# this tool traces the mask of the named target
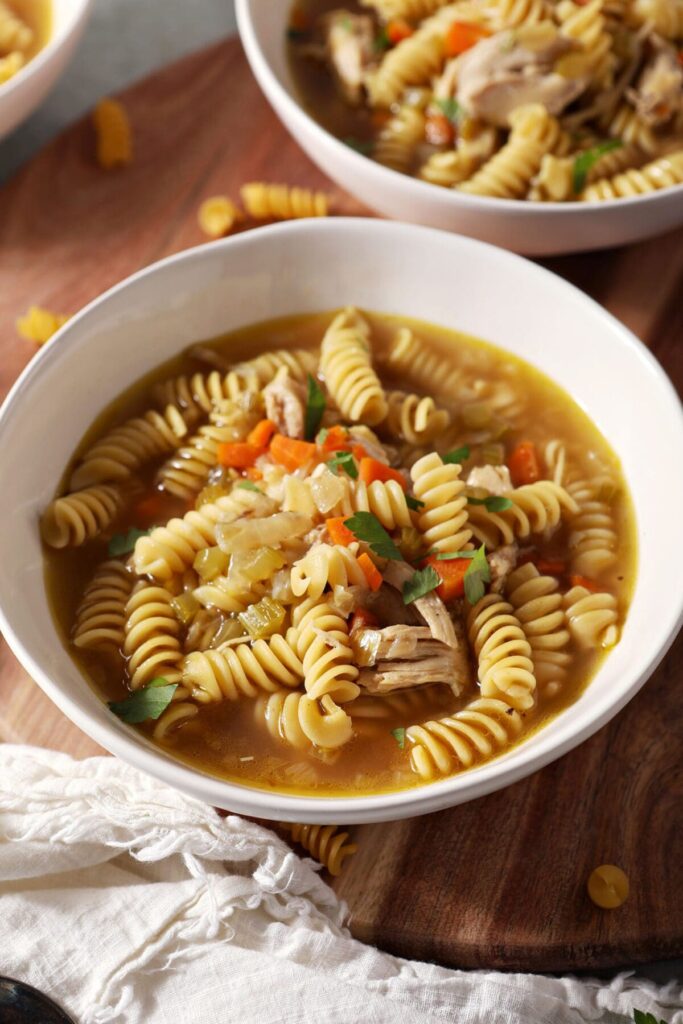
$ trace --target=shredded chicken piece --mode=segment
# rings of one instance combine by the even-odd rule
[[[405,606],[401,594],[393,587],[383,584],[378,591],[369,593],[365,602],[366,606],[379,620],[381,624],[386,626],[400,624],[421,625],[422,621],[418,614],[414,611],[413,605]]]
[[[328,62],[337,82],[338,88],[347,102],[356,105],[362,101],[365,75],[375,56],[374,47],[374,28],[372,18],[368,15],[360,15],[341,9],[330,12],[324,17],[323,24]]]
[[[512,490],[512,483],[508,467],[504,465],[499,466],[487,465],[472,468],[466,481],[468,486],[474,488],[482,488],[486,490],[492,495],[502,496]]]
[[[434,639],[428,627],[419,626],[396,625],[380,629],[364,628],[353,632],[352,642],[357,663],[362,666],[358,681],[361,686],[372,694],[388,693],[398,689],[412,688],[437,682],[453,684],[458,670],[456,651],[442,642]],[[466,679],[458,680],[461,689],[465,685]]]
[[[491,591],[495,593],[502,593],[508,577],[517,565],[519,549],[517,543],[512,544],[500,547],[488,556],[488,560],[491,577]]]
[[[661,40],[654,54],[645,64],[635,88],[627,92],[628,99],[633,103],[640,118],[649,125],[656,126],[666,123],[681,107],[681,97],[683,90],[683,69],[673,48]]]
[[[459,644],[451,618],[445,605],[436,593],[433,591],[412,602],[412,606],[428,626],[434,639],[438,640],[455,649],[459,649]],[[402,590],[404,583],[412,577],[414,571],[408,564],[391,561],[384,571],[384,577],[387,582],[398,590]]]
[[[303,386],[292,380],[286,372],[279,371],[274,380],[264,388],[263,393],[267,417],[274,422],[279,432],[292,438],[303,439],[305,419],[305,394]]]
[[[478,117],[500,127],[508,127],[510,114],[519,106],[540,102],[553,115],[559,114],[584,91],[589,81],[589,76],[573,78],[565,77],[554,70],[555,61],[573,48],[573,43],[561,35],[556,27],[547,22],[539,25],[524,26],[514,31],[506,30],[481,41],[460,57],[457,69],[457,100],[470,116]]]

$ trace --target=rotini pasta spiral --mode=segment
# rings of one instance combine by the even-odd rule
[[[411,469],[414,494],[425,505],[419,512],[417,522],[427,551],[456,552],[468,547],[472,533],[468,525],[468,515],[464,484],[460,478],[461,466],[443,462],[439,455],[433,452],[419,459]]]
[[[8,81],[20,71],[26,62],[22,53],[18,51],[14,51],[5,57],[0,57],[0,86]],[[30,340],[35,340],[41,343],[49,339],[42,337],[42,331],[40,336],[36,338],[31,337]]]
[[[458,150],[453,150],[445,152],[432,153],[420,169],[419,176],[424,180],[448,188],[456,186],[470,177],[473,167],[471,159],[464,153]]]
[[[679,0],[634,0],[628,12],[640,24],[648,23],[652,24],[658,33],[668,39],[683,39],[683,3]]]
[[[133,558],[135,570],[139,576],[149,575],[159,580],[169,580],[174,574],[182,572],[193,564],[195,556],[201,549],[216,545],[216,523],[229,522],[249,512],[260,512],[265,515],[273,511],[273,503],[263,495],[239,488],[229,495],[218,498],[215,503],[205,504],[198,510],[191,510],[182,518],[171,519],[165,526],[156,528],[148,535],[137,540]],[[80,492],[79,496],[88,492]]]
[[[345,418],[373,426],[384,420],[387,414],[387,404],[383,388],[372,366],[370,350],[370,329],[364,318],[354,309],[348,308],[334,319],[325,333],[321,347],[320,368],[330,393]]]
[[[327,194],[304,188],[292,187],[282,184],[270,184],[262,182],[252,182],[241,187],[240,192],[243,204],[249,215],[256,219],[294,219],[327,216],[329,211],[329,200]]]
[[[179,410],[174,405],[168,405],[163,415],[152,409],[141,417],[136,417],[113,429],[88,449],[70,477],[69,486],[72,491],[81,490],[96,484],[126,479],[146,462],[176,449],[187,432],[187,426]]]
[[[393,436],[412,444],[417,445],[429,443],[450,426],[451,417],[448,411],[438,407],[431,397],[424,397],[395,390],[386,392],[388,407],[387,419],[383,425]]]
[[[515,489],[506,496],[513,502],[510,508],[498,513],[490,512],[483,506],[469,506],[469,523],[473,536],[490,551],[502,545],[511,543],[516,539],[524,539],[532,534],[551,530],[557,527],[563,515],[574,515],[579,510],[576,501],[564,488],[550,481],[540,481]]]
[[[335,750],[349,742],[353,733],[352,719],[347,711],[336,704],[329,692],[318,701],[304,694],[298,694],[298,710],[299,722],[302,730],[314,746],[324,750]]]
[[[434,708],[435,703],[447,703],[452,694],[451,689],[440,684],[416,687],[418,688],[393,692],[379,696],[361,695],[349,705],[349,712],[354,720],[380,720],[395,716],[400,716],[414,722],[416,717]]]
[[[118,649],[123,645],[126,616],[125,610],[133,585],[134,579],[131,572],[119,561],[109,560],[100,565],[85,590],[77,611],[73,637],[73,642],[77,647],[85,649]]]
[[[545,445],[544,452],[544,461],[549,478],[558,486],[562,486],[564,482],[566,462],[566,451],[564,443],[558,440],[552,440]]]
[[[530,645],[535,677],[544,697],[552,697],[561,689],[565,681],[571,657],[566,650],[570,637],[557,580],[547,575],[541,575],[533,564],[529,562],[516,569],[507,580],[506,594]]]
[[[683,150],[649,163],[639,169],[628,170],[611,178],[602,179],[584,189],[579,198],[583,201],[593,201],[626,198],[666,188],[683,182]]]
[[[572,566],[576,573],[592,578],[597,578],[606,569],[613,565],[617,558],[617,535],[609,503],[600,499],[600,492],[603,482],[598,479],[593,482],[580,479],[567,485],[567,489],[579,506],[579,511],[572,521],[572,526],[569,536],[569,546],[572,553]]]
[[[581,47],[583,54],[587,57],[594,79],[602,85],[611,84],[611,73],[614,63],[611,35],[607,30],[605,18],[602,13],[604,0],[592,0],[582,5],[570,0],[561,0],[556,6],[556,14],[561,26],[561,34]]]
[[[353,511],[367,511],[372,513],[387,531],[412,526],[411,513],[407,504],[405,491],[397,481],[393,480],[388,482],[374,481],[368,485],[361,481],[353,481],[350,486],[351,500]]]
[[[41,345],[45,343],[69,320],[69,316],[36,306],[31,306],[25,314],[17,319],[16,323],[17,331],[22,337]]]
[[[460,369],[439,353],[429,349],[413,332],[410,328],[402,327],[393,340],[385,361],[386,368],[394,375],[410,379],[418,387],[425,390],[435,390],[446,398],[452,396],[461,382],[462,377]]]
[[[236,370],[225,375],[215,370],[207,375],[198,373],[188,376],[184,375],[170,379],[157,386],[154,390],[156,401],[164,407],[172,405],[179,409],[188,425],[194,423],[204,415],[208,415],[214,408],[227,399],[235,400],[244,394],[256,394],[261,388],[258,376],[255,372]]]
[[[386,21],[396,18],[402,18],[417,21],[431,15],[441,7],[445,6],[450,0],[360,0],[364,6],[374,8],[382,19]]]
[[[336,611],[331,603],[323,599],[308,598],[301,604],[293,609],[292,622],[297,634],[294,646],[303,664],[305,688],[309,697],[314,701],[329,694],[336,703],[343,703],[354,699],[358,696],[359,688],[355,681],[358,676],[358,670],[354,663],[354,655],[349,639],[348,626],[344,618]]]
[[[294,841],[300,845],[327,870],[330,875],[336,876],[341,873],[344,860],[357,851],[357,845],[347,842],[349,836],[348,832],[340,832],[338,826],[331,825],[327,826],[302,824],[280,823],[280,828],[289,833]]]
[[[248,583],[238,576],[223,575],[199,586],[194,591],[194,596],[204,608],[216,610],[229,614],[233,614],[245,611],[249,605],[259,600],[266,591],[265,585],[258,583]]]
[[[493,26],[496,31],[528,24],[535,24],[552,18],[552,6],[545,0],[496,0],[492,6],[493,14]]]
[[[195,704],[183,701],[171,704],[163,713],[158,720],[153,730],[153,738],[158,742],[163,742],[168,740],[170,736],[189,721],[197,716],[199,710]]]
[[[291,588],[295,597],[301,597],[305,595],[314,600],[319,599],[327,586],[332,587],[366,586],[366,578],[356,556],[357,545],[353,546],[354,550],[338,545],[319,543],[310,548],[303,558],[295,562],[291,570]]]
[[[309,750],[313,744],[301,727],[299,719],[299,707],[302,693],[278,689],[267,696],[263,696],[258,699],[255,706],[255,716],[257,721],[264,720],[269,733],[275,739],[288,744],[300,750]]]
[[[29,25],[21,18],[12,9],[4,0],[0,0],[0,54],[10,54],[14,51],[25,51],[30,47],[33,41],[33,32]]]
[[[510,116],[511,132],[507,143],[471,178],[458,186],[459,190],[470,194],[506,198],[517,198],[524,195],[532,179],[539,169],[544,154],[551,150],[559,136],[559,127],[556,121],[542,106],[535,104],[517,108]]]
[[[611,137],[621,140],[624,146],[607,154],[615,158],[617,153],[623,154],[624,147],[634,148],[646,156],[653,156],[659,151],[659,144],[657,138],[651,128],[641,119],[636,111],[628,103],[622,103],[608,125],[608,133]],[[605,163],[599,175],[594,173],[593,178],[607,177],[622,169],[618,165],[613,172]]]
[[[606,591],[593,593],[583,586],[574,586],[564,597],[564,603],[570,634],[579,647],[584,649],[609,648],[615,645],[619,637],[617,599]]]
[[[478,673],[482,696],[506,700],[514,708],[521,711],[529,710],[535,703],[536,682],[531,655],[531,648],[512,606],[494,593],[484,596],[469,612],[467,622],[469,640],[478,659]]]
[[[41,532],[45,543],[54,548],[61,548],[69,546],[79,546],[108,529],[115,518],[122,504],[123,496],[119,488],[111,485],[98,485],[54,500],[44,512],[41,521]]]
[[[379,163],[396,170],[406,172],[411,166],[416,146],[424,138],[425,114],[414,106],[403,104],[387,122],[379,133],[373,152],[373,159]]]
[[[109,98],[104,98],[98,102],[93,113],[93,121],[97,138],[97,161],[102,168],[108,169],[129,164],[133,157],[133,143],[131,126],[126,110],[119,101]]]
[[[273,692],[284,686],[293,687],[299,686],[303,678],[303,667],[301,661],[288,639],[278,634],[267,640],[263,639],[223,646],[215,650],[192,652],[185,657],[182,670],[183,681],[194,699],[201,703],[210,703],[225,700],[235,701],[242,697],[254,697],[262,690]]]
[[[482,698],[474,701],[461,711],[440,719],[409,727],[406,734],[411,745],[411,767],[425,782],[459,769],[467,769],[477,762],[489,759],[511,743],[522,731],[523,723],[518,711],[502,699]]]
[[[141,583],[135,587],[126,605],[125,612],[126,620],[123,650],[126,657],[131,689],[136,690],[146,685],[156,677],[162,676],[169,683],[179,683],[181,679],[181,665],[183,657],[179,640],[180,625],[171,606],[171,596],[165,588],[153,584]]]

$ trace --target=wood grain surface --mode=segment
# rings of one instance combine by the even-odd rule
[[[402,955],[459,966],[543,970],[591,969],[668,958],[683,952],[683,718],[680,713],[683,643],[680,639],[642,693],[606,728],[571,754],[517,785],[474,803],[412,821],[356,828],[361,849],[333,886],[350,906],[352,931],[360,938]],[[291,141],[259,93],[236,40],[222,43],[162,70],[123,94],[135,131],[136,162],[122,172],[105,173],[95,165],[90,124],[78,123],[51,144],[0,192],[0,385],[4,394],[33,353],[33,346],[15,335],[15,318],[33,303],[70,313],[143,265],[203,241],[195,219],[200,199],[219,192],[237,195],[239,184],[259,178],[325,188],[333,194],[337,213],[368,213],[330,184]],[[648,344],[679,386],[683,381],[682,231],[622,250],[551,259],[545,264],[584,289],[631,328]],[[97,746],[63,717],[19,667],[4,643],[0,655],[0,739],[48,746],[81,757],[99,752]],[[593,907],[585,893],[585,881],[594,865],[616,862],[631,876],[632,895],[622,909],[606,912]],[[647,415],[647,410],[624,409],[624,415]]]

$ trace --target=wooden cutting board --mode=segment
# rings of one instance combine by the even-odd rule
[[[398,954],[457,966],[543,970],[591,969],[667,958],[683,953],[683,723],[679,694],[683,679],[683,641],[679,641],[644,690],[607,728],[565,758],[511,788],[465,806],[411,821],[356,828],[360,849],[333,887],[349,903],[354,935]],[[143,265],[203,241],[195,219],[200,199],[221,192],[237,196],[239,184],[259,178],[325,188],[334,196],[337,213],[368,213],[324,178],[287,135],[258,91],[236,39],[217,45],[158,72],[122,95],[135,129],[136,162],[122,172],[105,173],[95,165],[90,124],[79,122],[52,143],[0,192],[0,385],[4,394],[33,353],[33,346],[15,335],[14,319],[33,303],[70,313]],[[590,293],[644,339],[679,384],[683,383],[682,307],[683,231],[624,250],[551,259],[546,264]],[[48,746],[82,757],[99,752],[97,746],[65,719],[23,672],[3,643],[0,665],[0,739]],[[620,864],[631,877],[631,897],[622,908],[607,913],[592,906],[584,889],[591,868],[605,861]],[[624,415],[647,415],[647,410],[624,409]],[[662,586],[679,587],[682,582],[662,580]]]

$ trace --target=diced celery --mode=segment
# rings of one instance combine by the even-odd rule
[[[188,625],[201,605],[189,590],[171,599],[171,605],[179,621],[184,625]]]
[[[502,465],[505,460],[505,448],[501,443],[491,442],[483,445],[481,452],[482,460],[484,464],[493,465]]]
[[[194,560],[193,567],[203,582],[207,582],[214,579],[218,576],[227,572],[229,559],[227,555],[218,546],[204,548],[199,551]]]
[[[286,614],[284,606],[270,596],[266,596],[256,604],[250,606],[237,617],[252,638],[257,639],[268,637],[276,633],[282,628]]]
[[[239,576],[246,580],[253,582],[269,579],[275,572],[283,567],[285,563],[284,556],[274,549],[267,547],[261,547],[256,549],[236,551],[230,556],[229,569],[229,574]]]
[[[238,551],[258,548],[265,545],[276,546],[294,537],[298,537],[310,530],[313,524],[311,517],[298,512],[280,512],[257,518],[248,518],[244,517],[229,523],[218,523],[216,527],[216,540],[221,549],[229,554]],[[263,495],[262,500],[265,512],[273,503]]]
[[[492,409],[489,403],[485,401],[475,401],[467,404],[462,407],[461,414],[463,422],[468,429],[482,429],[490,424],[492,417]]]
[[[230,493],[231,488],[220,483],[214,483],[206,486],[200,491],[196,499],[195,506],[198,510],[202,505],[215,502],[218,498],[226,495]]]
[[[293,602],[294,596],[291,587],[291,572],[289,568],[284,568],[277,572],[273,577],[271,584],[271,590],[273,598],[285,604]]]

